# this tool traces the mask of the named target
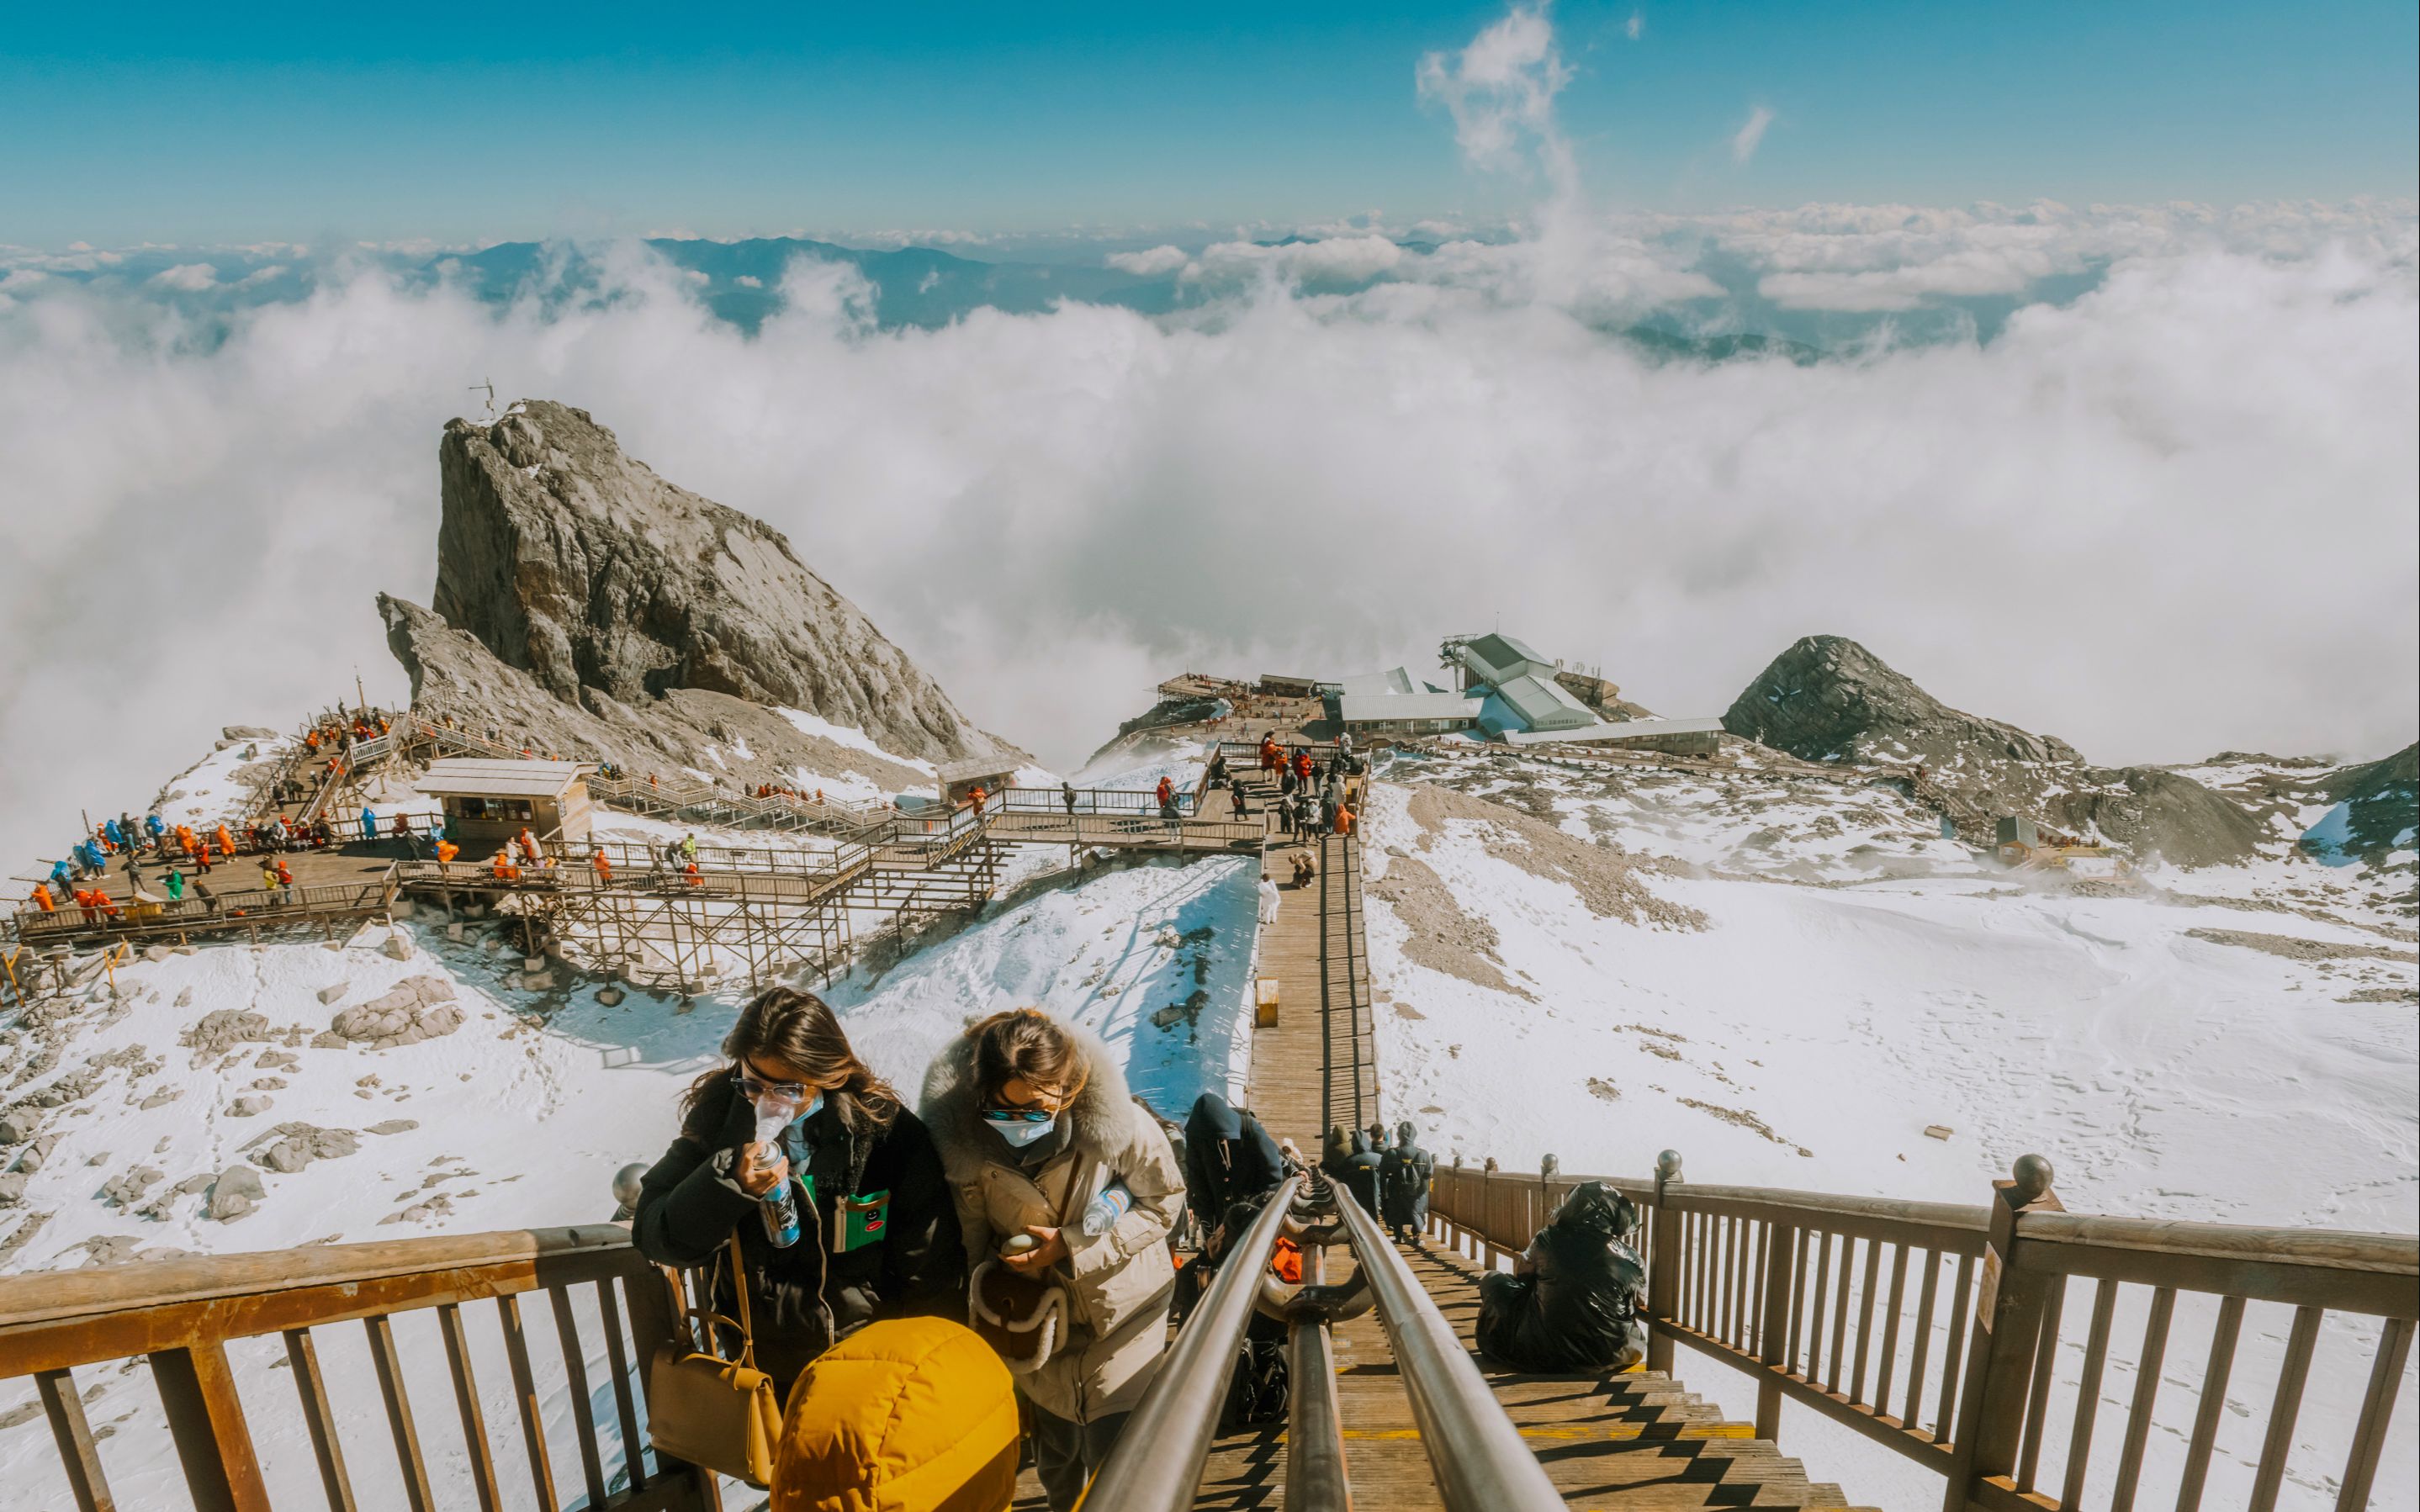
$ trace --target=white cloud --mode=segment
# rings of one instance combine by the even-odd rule
[[[2420,408],[2419,307],[2409,233],[2378,246],[2335,235],[2295,255],[2197,244],[2119,257],[2093,293],[2020,312],[1998,339],[1816,363],[1651,363],[1553,298],[1532,245],[1452,244],[1425,278],[1340,299],[1251,282],[1202,316],[1166,322],[1076,302],[1030,317],[981,312],[941,330],[877,332],[855,269],[803,260],[789,271],[783,306],[753,339],[711,317],[684,282],[639,248],[607,257],[612,301],[495,310],[448,286],[407,290],[370,271],[323,278],[309,300],[241,312],[217,345],[186,346],[177,316],[140,293],[58,286],[0,316],[0,442],[16,496],[49,501],[14,520],[0,587],[0,854],[56,852],[78,809],[134,805],[229,721],[284,723],[363,672],[375,698],[403,691],[369,598],[380,587],[426,602],[433,572],[439,487],[430,441],[473,381],[588,407],[662,476],[768,519],[990,727],[1068,764],[1147,701],[1155,669],[1390,663],[1495,610],[1550,653],[1595,659],[1652,708],[1714,712],[1792,638],[1819,630],[1854,635],[1955,703],[2066,737],[2103,760],[2187,759],[2225,748],[2383,753],[2420,725],[2412,413]],[[173,633],[62,637],[105,563],[118,591],[180,606]],[[2024,586],[2022,630],[1973,573]],[[2290,217],[2245,214],[2240,236],[2290,241]],[[275,591],[177,598],[194,581],[264,582]],[[1637,241],[1606,267],[1668,279]],[[230,680],[221,647],[277,645]],[[1906,217],[1823,212],[1861,237]],[[85,755],[54,759],[63,731]]]
[[[1775,117],[1775,113],[1767,107],[1759,105],[1752,108],[1746,119],[1731,138],[1730,149],[1734,163],[1744,165],[1753,158]]]
[[[760,288],[764,287],[762,279],[754,275],[738,275],[735,281],[739,286],[751,288]]]
[[[1645,25],[1643,13],[1635,10],[1627,20],[1624,26],[1624,34],[1629,40],[1637,41],[1642,38]]]
[[[187,292],[196,292],[215,286],[218,275],[213,266],[204,263],[194,263],[174,266],[153,275],[148,282],[158,287]]]
[[[1430,53],[1421,58],[1415,73],[1420,100],[1444,104],[1454,123],[1458,143],[1470,163],[1488,172],[1521,173],[1535,161],[1559,193],[1575,178],[1569,149],[1554,120],[1553,100],[1574,75],[1561,57],[1544,5],[1514,6],[1458,53]]]
[[[1111,253],[1103,259],[1107,267],[1139,276],[1153,277],[1178,270],[1186,266],[1191,257],[1183,249],[1171,244],[1165,244],[1145,250]]]

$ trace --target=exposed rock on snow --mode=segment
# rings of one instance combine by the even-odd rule
[[[255,1117],[268,1110],[271,1103],[270,1097],[248,1095],[237,1098],[226,1110],[231,1117]]]
[[[260,1156],[261,1164],[280,1174],[297,1173],[316,1160],[339,1158],[356,1153],[360,1147],[359,1135],[350,1130],[319,1128],[305,1122],[280,1123],[272,1133],[274,1140]]]
[[[1948,707],[1855,641],[1830,635],[1803,638],[1781,654],[1742,692],[1723,717],[1726,730],[1808,761],[1920,764],[1931,781],[1949,798],[1950,815],[1967,840],[1987,841],[1997,817],[2031,816],[2066,831],[2099,835],[2134,851],[2187,866],[2226,865],[2253,857],[2263,834],[2254,816],[2189,778],[2161,768],[2096,769],[2066,742]]]
[[[1497,933],[1491,923],[1465,913],[1432,868],[1412,856],[1391,856],[1383,876],[1372,876],[1365,885],[1370,895],[1389,903],[1410,932],[1404,952],[1413,962],[1489,989],[1528,997],[1530,994],[1503,976]]]
[[[132,1207],[148,1188],[164,1178],[164,1172],[147,1165],[136,1165],[103,1185],[102,1196],[121,1207]]]
[[[266,1196],[258,1173],[250,1166],[239,1164],[221,1171],[212,1186],[207,1215],[214,1221],[227,1222],[250,1212]]]
[[[329,1032],[348,1041],[381,1049],[416,1042],[454,1032],[463,1022],[462,1011],[455,1004],[453,984],[446,978],[427,975],[409,978],[382,995],[335,1014]]]
[[[260,1013],[244,1010],[222,1009],[208,1012],[180,1037],[180,1044],[194,1050],[199,1057],[224,1053],[240,1042],[270,1041],[273,1038],[267,1017]]]
[[[369,1126],[367,1132],[373,1134],[389,1135],[409,1132],[419,1127],[417,1120],[406,1119],[397,1119],[381,1121]]]
[[[861,730],[884,749],[933,762],[986,752],[1001,744],[970,725],[937,686],[829,584],[797,560],[784,537],[759,521],[671,485],[622,452],[613,435],[581,409],[536,399],[490,425],[451,421],[440,443],[442,503],[433,613],[381,594],[390,645],[411,675],[415,707],[477,727],[500,723],[560,749],[611,757],[636,771],[695,762],[695,752],[715,744],[742,779],[782,777],[793,765],[826,771],[864,770],[868,758],[800,732],[772,711],[784,706]],[[919,774],[892,764],[901,785]]]
[[[317,995],[318,1001],[324,1005],[333,1004],[342,999],[349,991],[350,983],[347,981],[338,981],[319,989]]]
[[[1661,862],[1633,857],[1615,846],[1585,842],[1556,827],[1504,806],[1432,783],[1413,789],[1407,812],[1420,829],[1419,847],[1427,850],[1449,820],[1473,821],[1495,831],[1487,846],[1489,853],[1537,876],[1569,885],[1593,915],[1636,923],[1693,930],[1704,928],[1705,919],[1699,910],[1657,897],[1639,881],[1638,872],[1668,870]]]

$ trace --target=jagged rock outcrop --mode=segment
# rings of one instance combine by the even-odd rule
[[[2340,856],[2379,861],[2390,854],[2414,850],[2415,830],[2420,830],[2420,744],[2377,761],[2342,767],[2324,774],[2315,786],[2340,807],[2325,815],[2301,841],[2304,850],[2332,859]]]
[[[447,1035],[459,1028],[465,1019],[448,978],[425,975],[407,979],[383,995],[334,1015],[330,1032],[344,1040],[380,1049],[393,1048]]]
[[[442,505],[433,610],[380,594],[390,646],[412,677],[414,706],[478,730],[491,725],[556,750],[617,760],[637,771],[682,764],[773,780],[799,764],[814,771],[856,770],[904,788],[922,774],[799,730],[773,710],[786,707],[862,731],[887,752],[937,763],[1008,748],[971,726],[930,678],[762,522],[670,484],[622,452],[613,433],[577,408],[531,399],[492,424],[450,421],[440,444]]]
[[[2006,814],[2031,817],[2064,832],[2105,839],[2141,855],[2190,867],[2233,863],[2255,856],[2265,830],[2249,810],[2180,773],[2154,767],[2095,768],[2066,742],[1951,708],[1855,641],[1829,635],[1803,638],[1776,657],[1738,697],[1723,717],[1727,731],[1809,761],[1871,763],[1921,767],[1920,796],[1940,806],[1968,839],[1988,843],[1993,821]]]

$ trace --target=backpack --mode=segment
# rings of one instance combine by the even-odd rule
[[[1254,1426],[1286,1422],[1290,1390],[1283,1336],[1253,1338],[1249,1333],[1239,1348],[1239,1355],[1221,1409],[1218,1431],[1222,1436]]]

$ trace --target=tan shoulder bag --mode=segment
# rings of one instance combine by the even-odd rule
[[[679,1337],[658,1346],[651,1358],[648,1380],[649,1441],[659,1455],[698,1465],[761,1489],[768,1488],[780,1426],[780,1406],[768,1376],[754,1367],[747,1283],[736,1232],[728,1247],[738,1316],[736,1319],[712,1311],[710,1272],[700,1306],[688,1307],[676,1274],[666,1273],[679,1315],[693,1319],[706,1349],[700,1352]],[[717,1322],[736,1326],[741,1337],[740,1359],[728,1362],[713,1352]]]

